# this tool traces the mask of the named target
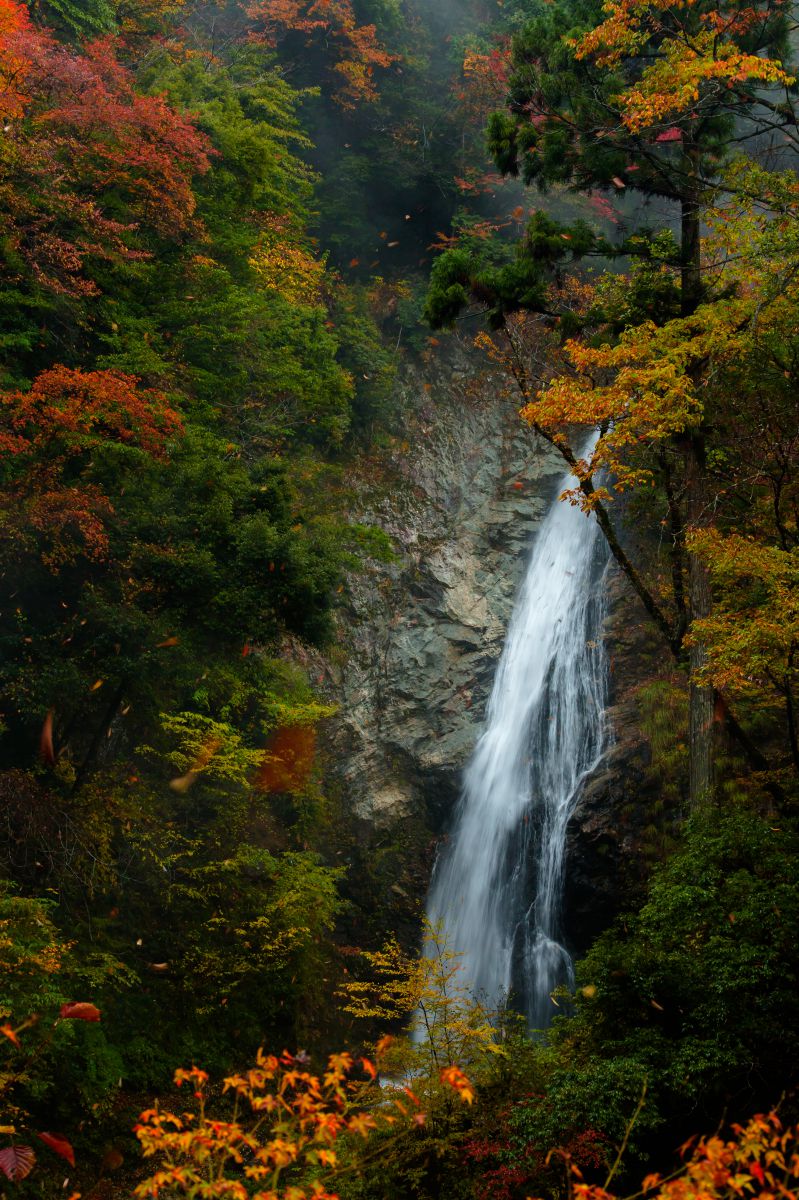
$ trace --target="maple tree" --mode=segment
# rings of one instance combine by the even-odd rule
[[[10,98],[12,120],[0,148],[3,182],[0,200],[7,232],[2,267],[6,281],[18,281],[22,264],[33,285],[60,296],[90,296],[98,292],[97,276],[99,263],[143,261],[151,252],[135,234],[143,222],[159,237],[178,238],[194,229],[195,200],[191,180],[209,169],[208,144],[202,135],[160,97],[139,94],[132,72],[117,61],[116,48],[108,36],[77,51],[57,43],[48,32],[35,28],[20,16],[20,7],[11,2],[15,25],[3,37],[4,52],[16,66],[14,79],[26,81],[24,95]]]
[[[325,263],[298,242],[287,222],[273,218],[268,221],[250,260],[250,265],[259,284],[266,289],[276,292],[291,303],[318,305],[322,298],[322,289],[325,277]]]
[[[248,13],[267,42],[274,46],[288,34],[300,34],[308,43],[324,45],[326,53],[333,52],[332,70],[338,81],[335,91],[337,102],[347,109],[360,103],[376,101],[378,94],[375,71],[388,68],[397,59],[380,43],[375,24],[359,25],[351,0],[253,0],[248,7]]]
[[[28,99],[25,84],[28,67],[28,62],[23,50],[19,45],[20,35],[28,33],[28,23],[27,12],[17,0],[1,0],[0,9],[0,99],[6,121],[17,119],[24,113]]]
[[[194,1093],[196,1112],[169,1113],[155,1107],[142,1113],[135,1131],[146,1156],[161,1159],[157,1171],[136,1187],[135,1195],[143,1200],[163,1194],[262,1200],[338,1200],[333,1190],[338,1169],[347,1167],[352,1150],[343,1152],[336,1144],[355,1137],[365,1143],[373,1132],[384,1129],[396,1135],[406,1128],[424,1125],[425,1118],[416,1101],[409,1117],[407,1103],[391,1097],[391,1091],[375,1095],[374,1083],[381,1063],[343,1053],[331,1055],[323,1075],[310,1072],[306,1054],[267,1055],[261,1049],[251,1070],[225,1078],[223,1092],[234,1098],[233,1111],[227,1119],[213,1119],[207,1112],[209,1074],[195,1067],[175,1072],[176,1085],[189,1084]],[[458,1067],[442,1071],[442,1082],[468,1104],[474,1098],[468,1079]],[[355,1151],[355,1165],[365,1155]]]
[[[54,570],[71,561],[82,551],[91,558],[101,558],[107,553],[109,541],[105,525],[113,510],[110,500],[87,475],[93,449],[115,443],[138,448],[156,456],[163,455],[169,439],[182,431],[181,421],[159,392],[139,388],[137,379],[108,371],[88,372],[58,366],[39,375],[29,390],[0,394],[0,443],[8,457],[2,491],[13,515],[6,518],[7,533],[24,540],[26,524],[44,537],[43,561]]]

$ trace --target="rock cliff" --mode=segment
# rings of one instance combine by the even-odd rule
[[[458,794],[460,773],[476,741],[516,592],[532,541],[562,472],[562,460],[520,422],[515,406],[500,394],[498,381],[479,371],[483,364],[452,339],[445,352],[425,364],[408,365],[402,381],[400,402],[407,426],[382,465],[377,479],[356,478],[358,519],[383,528],[393,540],[397,560],[351,579],[348,601],[340,616],[341,665],[327,664],[327,681],[340,706],[340,715],[332,724],[327,747],[329,767],[359,817],[376,824],[410,814],[423,814],[433,830],[441,829]]]
[[[405,364],[397,400],[405,427],[388,449],[353,472],[354,519],[382,528],[393,540],[395,558],[352,576],[338,616],[338,652],[307,663],[340,714],[327,723],[323,750],[327,785],[356,830],[349,862],[354,904],[361,911],[391,908],[394,926],[416,931],[438,838],[446,829],[459,794],[461,772],[478,737],[511,610],[535,534],[554,496],[563,468],[561,457],[519,421],[517,408],[476,353],[453,338],[437,354]],[[611,663],[611,744],[601,766],[586,786],[570,828],[567,869],[566,922],[568,940],[578,953],[609,923],[624,897],[635,891],[647,867],[640,853],[651,798],[657,791],[648,739],[641,730],[638,690],[649,664],[663,655],[619,573],[611,568],[606,633]]]

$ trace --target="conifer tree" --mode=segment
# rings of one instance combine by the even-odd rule
[[[559,431],[563,423],[597,419],[602,435],[591,462],[580,467],[582,504],[597,514],[617,559],[679,659],[685,658],[685,635],[692,621],[706,621],[711,610],[710,580],[703,562],[691,552],[687,534],[710,523],[706,484],[707,420],[696,390],[703,387],[715,335],[708,308],[723,298],[715,272],[703,266],[701,230],[704,213],[722,195],[737,194],[742,176],[725,172],[729,158],[752,146],[777,152],[797,141],[793,77],[786,65],[790,4],[775,0],[756,10],[734,4],[689,3],[685,0],[610,0],[604,5],[539,5],[514,41],[507,112],[493,114],[488,126],[489,145],[499,169],[545,191],[556,185],[583,192],[633,193],[671,205],[676,230],[609,241],[580,221],[567,226],[536,212],[512,262],[496,267],[469,244],[447,252],[434,267],[427,312],[433,324],[448,324],[471,299],[483,301],[495,326],[508,328],[508,314],[520,309],[539,313],[564,331],[599,326],[610,339],[637,325],[639,352],[569,363],[569,369],[612,371],[616,386],[598,409],[567,385],[536,393],[535,371],[525,380],[528,420],[559,446],[572,466],[577,459]],[[594,481],[600,467],[620,470],[620,442],[650,451],[645,482],[658,481],[667,493],[673,543],[673,613],[668,613],[623,549],[607,507],[609,492]],[[592,254],[641,259],[634,288],[645,295],[644,311],[606,311],[602,321],[597,303],[585,305],[580,315],[557,294],[565,264]],[[704,681],[705,647],[696,637],[691,642],[691,794],[696,802],[712,790],[713,689]],[[669,337],[658,346],[658,328],[671,320],[672,379],[653,384],[630,366],[664,361]],[[516,369],[526,375],[531,364],[516,340]],[[637,484],[630,475],[618,490]]]

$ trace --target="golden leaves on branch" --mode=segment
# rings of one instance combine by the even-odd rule
[[[289,303],[314,306],[321,304],[326,268],[325,260],[316,257],[311,250],[299,243],[294,232],[287,221],[273,216],[269,221],[250,260],[250,266],[259,284],[265,289],[276,293]]]
[[[336,1200],[328,1185],[341,1165],[341,1153],[333,1147],[341,1138],[368,1140],[375,1132],[399,1130],[425,1123],[416,1097],[407,1089],[414,1111],[384,1095],[376,1081],[378,1066],[347,1053],[331,1054],[324,1072],[309,1071],[306,1053],[273,1055],[259,1050],[253,1068],[225,1078],[223,1091],[236,1102],[226,1119],[215,1119],[208,1114],[209,1074],[196,1067],[176,1071],[175,1084],[190,1087],[194,1101],[193,1109],[176,1114],[156,1108],[143,1111],[135,1130],[146,1158],[158,1158],[158,1169],[138,1186],[134,1194],[144,1200],[175,1196],[232,1197],[236,1200]],[[442,1081],[467,1104],[475,1097],[469,1079],[456,1067],[451,1067]],[[283,1177],[288,1170],[294,1182],[287,1186]],[[353,1155],[351,1139],[345,1152]],[[264,1190],[251,1191],[261,1183]]]
[[[795,81],[778,61],[742,50],[736,40],[744,38],[758,19],[754,8],[700,13],[689,0],[607,0],[603,8],[607,18],[580,39],[569,39],[578,60],[592,59],[599,67],[616,68],[626,59],[648,48],[656,61],[644,68],[638,80],[616,96],[623,125],[635,134],[686,114],[695,116],[694,107],[702,102],[704,94],[751,83],[789,85]]]
[[[698,1139],[692,1138],[680,1149],[685,1165],[667,1179],[656,1173],[645,1176],[638,1194],[652,1200],[771,1200],[777,1195],[787,1200],[795,1200],[799,1191],[799,1126],[785,1128],[775,1111],[765,1115],[756,1115],[745,1125],[734,1124],[731,1128],[733,1136],[726,1140],[720,1135]],[[572,1164],[571,1171],[575,1180],[571,1192],[577,1200],[617,1200],[606,1188],[582,1182],[580,1171]]]

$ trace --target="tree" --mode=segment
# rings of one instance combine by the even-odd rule
[[[358,25],[352,0],[253,0],[246,10],[268,44],[275,45],[288,35],[300,35],[306,43],[323,47],[325,59],[329,61],[332,52],[332,68],[337,102],[347,109],[360,103],[373,101],[379,96],[374,78],[376,70],[388,68],[397,59],[380,44],[375,24]]]
[[[568,226],[536,213],[513,261],[495,264],[472,243],[444,254],[434,266],[427,312],[434,324],[450,322],[472,297],[485,303],[495,326],[506,328],[509,370],[523,394],[526,419],[559,448],[581,479],[576,499],[599,520],[617,559],[679,660],[685,656],[687,626],[710,615],[710,582],[704,562],[692,550],[687,533],[711,522],[707,466],[709,428],[705,400],[710,368],[750,319],[728,291],[736,287],[713,256],[702,260],[701,221],[718,196],[737,195],[742,182],[724,169],[730,150],[755,137],[794,136],[795,121],[789,93],[794,80],[775,57],[786,49],[786,5],[777,2],[756,15],[732,5],[624,3],[606,5],[604,22],[591,3],[577,13],[577,27],[563,10],[549,6],[514,39],[509,114],[496,114],[489,123],[489,143],[500,168],[545,188],[556,183],[579,189],[629,190],[675,204],[681,237],[644,231],[612,243],[580,222]],[[672,616],[623,546],[608,508],[614,476],[618,490],[656,484],[665,497],[671,540]],[[704,643],[694,637],[689,648],[691,688],[691,793],[695,802],[712,791],[713,693],[706,680]],[[627,297],[609,279],[594,299],[586,295],[579,306],[560,286],[565,263],[590,256],[625,255],[640,260]],[[584,330],[568,342],[561,376],[552,357],[538,371],[520,320],[508,320],[518,308],[542,315],[533,328],[558,324],[562,335]],[[597,423],[601,435],[590,461],[582,463],[562,432],[563,422]],[[608,483],[597,481],[602,470],[610,471]]]

